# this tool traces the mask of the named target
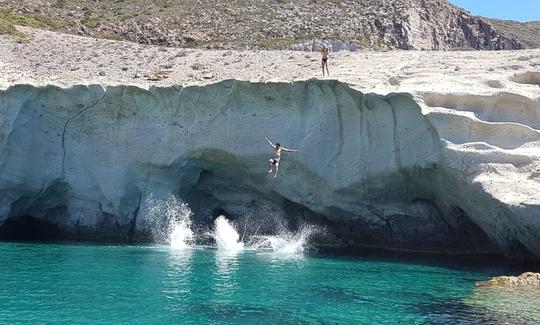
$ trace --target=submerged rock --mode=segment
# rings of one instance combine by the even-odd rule
[[[496,277],[489,281],[479,282],[470,295],[464,298],[465,305],[470,307],[479,309],[492,316],[505,316],[497,320],[493,323],[502,324],[536,324],[540,323],[540,313],[538,307],[538,302],[540,298],[539,282],[537,273],[526,273],[517,277]]]

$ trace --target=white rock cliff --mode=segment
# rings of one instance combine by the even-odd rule
[[[540,109],[538,99],[502,93],[496,96],[464,96],[429,93],[414,97],[406,94],[364,94],[339,81],[310,80],[287,83],[264,83],[229,80],[203,86],[153,87],[147,90],[131,86],[77,86],[69,87],[16,85],[0,91],[0,225],[16,227],[16,220],[26,216],[55,225],[62,236],[74,238],[105,238],[117,240],[135,240],[147,236],[153,221],[145,218],[145,197],[151,194],[161,199],[173,194],[185,199],[200,214],[218,211],[237,216],[245,215],[264,220],[267,209],[292,217],[299,214],[328,224],[343,242],[355,246],[368,246],[425,251],[504,254],[515,259],[540,259],[540,180],[538,171],[540,154]],[[281,176],[275,179],[267,174],[267,160],[271,155],[264,136],[301,151],[283,156]]]

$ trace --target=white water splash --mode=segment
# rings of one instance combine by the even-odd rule
[[[159,242],[164,242],[169,244],[172,249],[186,249],[191,247],[194,240],[194,235],[191,229],[192,220],[191,222],[192,212],[188,205],[174,195],[170,195],[166,200],[155,199],[151,194],[146,201],[147,208],[150,219],[154,224],[152,227],[155,239]]]
[[[214,229],[211,235],[215,240],[218,250],[224,253],[238,252],[244,250],[267,251],[285,255],[301,254],[309,247],[308,240],[315,233],[322,231],[321,227],[309,225],[301,227],[297,232],[291,232],[281,225],[275,228],[280,229],[277,235],[257,235],[258,229],[251,233],[245,229],[241,239],[239,234],[234,225],[223,216],[219,216],[214,223]],[[204,234],[195,234],[192,230],[192,212],[187,204],[175,196],[171,195],[165,200],[157,199],[150,195],[145,202],[154,240],[159,243],[167,244],[174,250],[184,250],[194,247],[196,237]]]
[[[175,225],[173,230],[170,236],[170,247],[173,249],[184,249],[191,248],[190,242],[193,242],[193,233],[188,224],[184,223],[179,223]]]
[[[174,249],[183,249],[190,248],[194,239],[194,235],[191,229],[191,216],[193,214],[188,205],[179,199],[173,196],[166,201],[166,213],[172,226],[172,231],[170,235],[170,246]]]
[[[296,232],[290,232],[282,229],[278,235],[273,235],[261,236],[253,235],[246,243],[242,242],[238,233],[233,224],[228,221],[224,216],[219,216],[215,221],[214,238],[216,242],[218,250],[224,252],[236,252],[244,250],[268,251],[279,254],[286,255],[302,254],[305,250],[309,248],[308,241],[313,234],[323,231],[322,228],[315,226],[303,226]]]
[[[280,234],[271,236],[258,236],[250,246],[257,250],[266,250],[281,254],[289,255],[290,254],[302,254],[308,247],[308,240],[316,232],[320,231],[319,227],[307,226],[301,228],[298,232],[294,233],[283,231]]]
[[[214,238],[216,242],[218,250],[233,252],[239,251],[244,249],[244,243],[240,242],[240,237],[238,233],[232,224],[223,216],[219,216],[215,221]]]

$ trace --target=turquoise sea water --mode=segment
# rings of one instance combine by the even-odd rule
[[[528,304],[503,310],[496,305],[500,301],[494,294],[478,292],[473,283],[505,272],[504,269],[476,268],[461,266],[446,266],[434,263],[406,262],[396,260],[321,254],[279,255],[267,252],[243,251],[233,254],[222,253],[213,249],[172,250],[167,247],[140,247],[51,244],[0,243],[0,324],[36,323],[93,324],[127,323],[132,324],[455,324],[502,323],[515,324],[534,323],[540,319]]]

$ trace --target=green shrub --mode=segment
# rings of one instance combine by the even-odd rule
[[[84,8],[83,9],[84,13],[81,22],[84,25],[90,28],[94,28],[98,26],[104,19],[105,18],[103,14],[95,15],[92,11],[92,10],[86,7]]]
[[[26,15],[11,11],[0,10],[0,22],[6,25],[19,25],[37,28],[57,30],[66,26],[66,23],[58,19],[52,18],[51,17],[39,14],[30,14]]]
[[[295,38],[289,37],[268,37],[263,39],[258,42],[258,46],[263,49],[286,49],[290,46],[298,42]]]
[[[13,35],[16,31],[16,29],[14,25],[13,24],[9,24],[8,22],[0,20],[0,34],[4,34]]]
[[[119,41],[124,40],[123,37],[111,31],[107,31],[103,32],[96,33],[92,36],[95,38],[99,38],[113,40]]]
[[[18,31],[14,25],[4,20],[0,19],[0,35],[4,34],[5,35],[11,35],[16,37],[18,42],[20,43],[27,42],[31,41],[33,38],[31,35]]]

